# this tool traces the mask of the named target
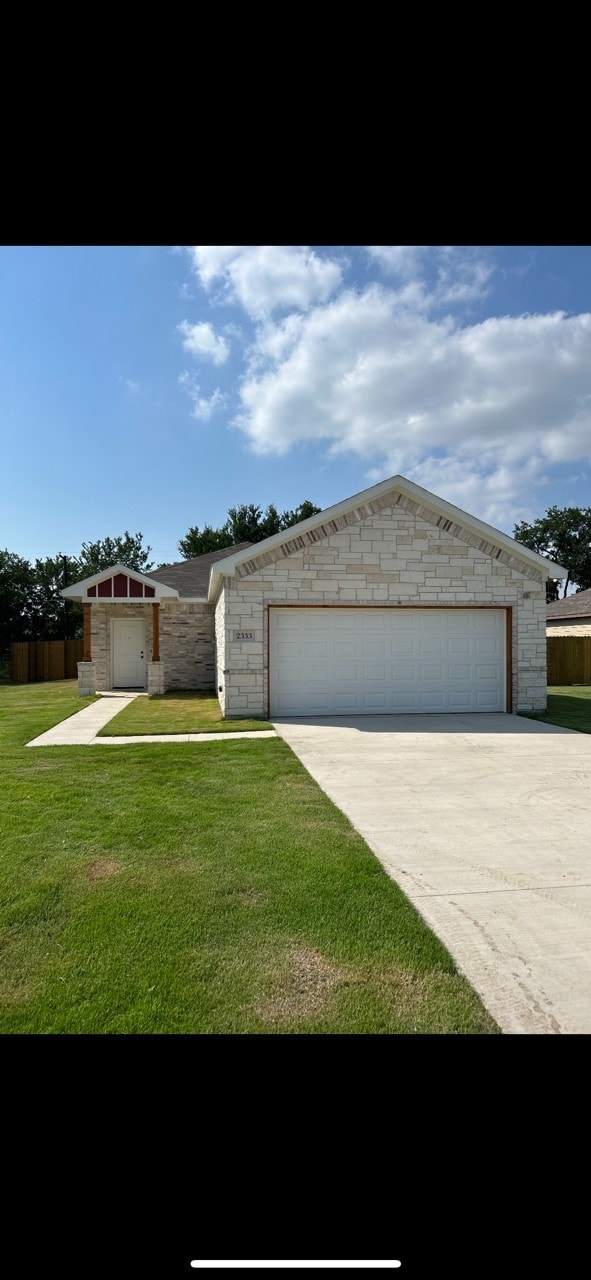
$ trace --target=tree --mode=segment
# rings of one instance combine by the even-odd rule
[[[31,639],[33,571],[29,561],[6,549],[0,553],[0,654],[8,651],[11,641]]]
[[[6,652],[13,641],[25,640],[74,638],[82,633],[82,611],[80,605],[61,596],[61,590],[118,562],[142,572],[150,572],[153,566],[148,559],[152,548],[142,546],[143,534],[131,535],[126,530],[124,535],[83,544],[78,558],[59,553],[54,557],[37,558],[33,564],[14,553],[0,550],[0,652]]]
[[[231,542],[235,544],[247,541],[252,543],[262,540],[261,527],[261,521],[262,509],[254,504],[242,504],[228,510],[228,519],[226,527],[231,537]]]
[[[563,581],[563,598],[567,595],[569,584],[576,583],[578,591],[591,588],[591,507],[583,508],[572,507],[560,508],[554,506],[546,510],[546,515],[529,524],[524,521],[514,525],[514,538],[539,554],[551,559],[567,569],[567,576]],[[547,587],[547,600],[558,599],[558,584],[548,580]]]
[[[281,517],[281,528],[285,529],[310,517],[319,513],[322,509],[316,506],[310,500],[304,500],[299,507],[291,511],[285,511]]]
[[[77,581],[106,569],[116,563],[120,563],[141,573],[149,573],[154,567],[153,562],[148,562],[152,547],[142,547],[143,534],[139,532],[132,536],[126,529],[124,536],[110,537],[90,543],[83,542],[78,564]]]
[[[32,634],[35,639],[55,639],[74,638],[80,629],[82,617],[81,607],[73,602],[65,600],[60,594],[61,589],[76,582],[79,578],[87,575],[79,573],[79,559],[60,554],[54,558],[36,559],[33,569],[33,584],[31,598],[33,619],[32,626]]]
[[[257,543],[300,522],[321,511],[320,507],[315,506],[310,500],[304,500],[297,508],[279,513],[275,505],[270,503],[263,515],[262,508],[253,503],[240,505],[229,509],[227,522],[217,530],[206,524],[202,532],[197,525],[190,528],[184,538],[180,539],[178,545],[181,555],[186,558],[200,555],[244,542]]]
[[[185,537],[179,540],[178,547],[181,554],[185,559],[196,557],[211,552],[219,550],[231,545],[231,536],[225,528],[217,530],[206,524],[202,531],[196,526],[190,527]]]

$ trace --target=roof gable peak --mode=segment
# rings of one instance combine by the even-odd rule
[[[298,550],[297,538],[306,536],[355,510],[379,501],[396,492],[434,513],[451,524],[457,524],[490,545],[541,572],[546,576],[564,577],[567,573],[562,567],[530,550],[506,534],[400,475],[395,475],[293,526],[258,543],[254,547],[231,555],[213,565],[210,579],[209,598],[215,597],[222,576],[234,576],[240,565],[247,561],[256,561],[274,553],[284,544],[290,542],[297,544],[286,553],[291,554]]]

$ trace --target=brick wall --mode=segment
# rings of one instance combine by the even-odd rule
[[[167,601],[160,604],[160,654],[164,669],[165,689],[213,689],[215,680],[214,639],[214,615],[212,607],[206,604]],[[111,618],[144,619],[146,627],[146,659],[150,660],[152,652],[152,604],[100,604],[91,605],[91,649],[95,672],[97,691],[111,689],[112,679],[111,654]]]
[[[546,703],[546,602],[541,573],[481,537],[404,496],[390,494],[289,542],[239,566],[240,577],[226,579],[216,610],[218,635],[222,636],[222,618],[225,618],[225,657],[220,700],[226,714],[236,717],[267,715],[267,604],[383,604],[451,605],[492,604],[513,606],[513,710],[544,710]],[[254,631],[254,641],[234,641],[234,632],[240,630]]]
[[[181,602],[165,602],[160,609],[160,654],[164,667],[165,689],[184,689],[213,690],[215,681],[214,613],[212,606],[205,604],[185,604]]]

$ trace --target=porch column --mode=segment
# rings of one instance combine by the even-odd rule
[[[91,604],[85,603],[83,606],[83,662],[91,662]]]
[[[153,603],[152,608],[153,613],[152,626],[152,661],[156,662],[160,661],[159,641],[159,603]]]
[[[152,661],[148,663],[147,671],[148,685],[148,694],[153,695],[161,695],[165,692],[164,665],[160,659],[159,608],[159,603],[153,602],[152,607]]]
[[[80,696],[88,696],[95,693],[95,673],[91,655],[91,603],[83,603],[83,660],[77,664],[78,678],[78,692]]]

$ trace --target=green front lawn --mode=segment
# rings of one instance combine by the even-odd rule
[[[248,730],[267,730],[273,727],[268,721],[257,719],[223,719],[216,695],[209,692],[180,691],[145,697],[141,695],[120,712],[99,731],[100,736],[128,736],[146,734],[165,734],[222,732],[231,733]]]
[[[545,723],[549,723],[586,733],[591,733],[591,686],[587,685],[577,686],[553,686],[548,691],[548,703],[546,713],[531,715],[527,717]]]
[[[499,1030],[448,954],[343,815],[330,802],[281,739],[178,744],[26,748],[24,743],[80,706],[72,683],[0,688],[0,772],[3,796],[0,808],[0,1029],[5,1033],[494,1033]]]

